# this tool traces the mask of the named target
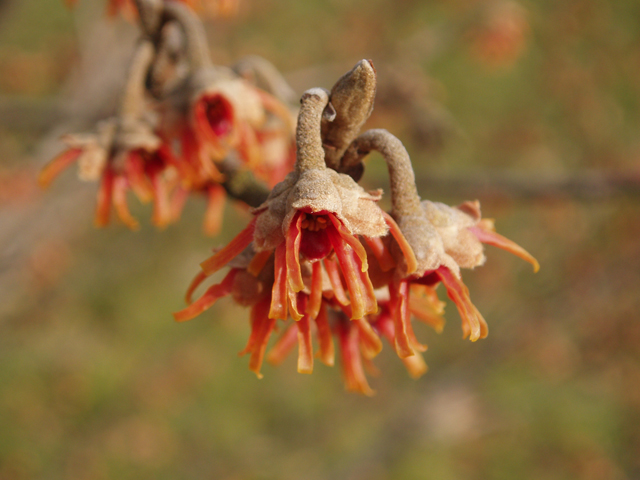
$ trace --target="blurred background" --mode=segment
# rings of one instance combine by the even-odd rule
[[[223,234],[212,240],[201,233],[204,202],[190,198],[183,220],[160,233],[150,225],[148,207],[133,208],[144,227],[135,233],[118,224],[99,231],[92,227],[96,185],[81,183],[70,168],[44,193],[34,184],[38,169],[61,149],[59,134],[91,129],[95,121],[111,113],[138,30],[122,18],[106,19],[103,0],[81,0],[72,12],[59,0],[1,0],[0,5],[0,479],[368,479],[640,479],[640,3],[635,0],[517,0],[405,0],[241,0],[237,16],[206,22],[214,62],[227,65],[248,54],[263,55],[284,72],[298,94],[313,86],[329,87],[361,58],[373,59],[379,74],[378,100],[368,127],[385,127],[404,141],[414,161],[422,198],[454,204],[479,198],[485,217],[495,218],[498,231],[528,249],[542,264],[538,274],[517,258],[489,246],[486,266],[463,274],[473,300],[490,325],[490,337],[473,344],[462,340],[457,309],[449,303],[442,335],[417,324],[417,336],[428,344],[429,373],[414,382],[388,345],[375,361],[382,374],[370,379],[377,396],[368,398],[344,392],[340,369],[318,365],[311,376],[297,374],[294,354],[279,369],[265,364],[261,381],[247,369],[247,358],[237,358],[249,333],[247,312],[226,300],[187,324],[175,324],[170,313],[183,307],[183,291],[212,247],[227,242],[247,223],[247,212],[228,205]],[[364,179],[371,187],[386,186],[384,163],[373,155]]]

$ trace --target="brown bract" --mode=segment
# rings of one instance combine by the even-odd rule
[[[466,202],[458,207],[452,207],[445,204],[426,200],[420,203],[429,222],[434,226],[441,240],[446,254],[453,258],[460,267],[471,269],[483,265],[486,259],[483,246],[478,237],[468,229],[478,224],[481,220],[480,205],[478,201]]]
[[[383,214],[376,202],[380,199],[381,191],[367,192],[350,177],[327,168],[325,164],[318,125],[322,112],[328,101],[327,92],[318,88],[307,91],[303,97],[303,108],[308,110],[310,114],[305,114],[301,111],[297,132],[298,156],[295,170],[276,186],[264,204],[253,211],[258,215],[254,240],[254,245],[257,251],[274,248],[283,241],[293,218],[298,211],[309,213],[333,213],[351,234],[377,237],[385,235],[388,230]]]

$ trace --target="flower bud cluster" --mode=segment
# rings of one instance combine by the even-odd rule
[[[494,232],[492,221],[482,220],[478,202],[470,202],[454,207],[419,199],[409,155],[399,140],[383,129],[358,133],[372,111],[376,88],[376,75],[371,61],[363,60],[336,82],[330,92],[315,87],[302,95],[296,131],[296,160],[292,171],[274,187],[266,201],[252,211],[254,218],[231,242],[201,264],[202,270],[194,279],[187,293],[188,307],[174,314],[176,321],[185,321],[200,315],[222,297],[230,295],[239,304],[251,307],[251,334],[242,354],[250,354],[249,366],[260,378],[263,359],[278,365],[297,344],[299,373],[312,373],[316,356],[326,365],[334,365],[336,349],[341,353],[343,375],[347,389],[369,395],[373,393],[365,376],[365,367],[374,370],[372,360],[382,349],[382,337],[392,345],[412,376],[417,378],[427,370],[421,353],[426,349],[413,332],[412,317],[440,331],[444,326],[443,305],[435,291],[440,282],[461,313],[463,334],[474,341],[487,335],[486,323],[471,301],[460,275],[461,268],[473,268],[485,262],[483,242],[511,251],[537,267],[537,262],[526,251]],[[385,213],[378,204],[382,191],[365,191],[358,183],[364,169],[363,160],[372,149],[380,152],[388,165],[392,210]],[[199,299],[192,301],[193,292],[211,275],[225,267],[230,267],[222,282],[211,286]],[[268,353],[268,340],[277,329],[283,331]]]
[[[152,201],[154,206],[152,222],[161,228],[178,219],[189,194],[205,196],[208,204],[205,220],[205,231],[212,235],[219,231],[226,192],[224,184],[239,171],[249,170],[261,182],[273,187],[292,167],[295,155],[293,110],[277,97],[282,89],[272,93],[259,87],[251,79],[251,62],[242,64],[241,71],[211,64],[202,23],[184,2],[150,0],[135,3],[140,7],[139,22],[144,34],[129,69],[126,86],[116,115],[99,123],[92,134],[66,135],[62,140],[68,147],[44,168],[40,175],[40,184],[46,186],[64,169],[74,163],[78,163],[80,179],[100,181],[95,224],[102,227],[108,223],[112,204],[120,220],[134,230],[139,225],[128,210],[127,195],[129,189],[144,203]],[[272,78],[276,70],[264,60],[253,63],[258,74],[267,67]]]

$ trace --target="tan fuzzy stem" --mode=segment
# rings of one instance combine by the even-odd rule
[[[361,60],[354,68],[341,77],[331,89],[330,100],[336,114],[333,120],[323,119],[321,126],[322,136],[326,157],[326,163],[329,168],[337,169],[343,154],[371,114],[376,92],[376,73],[371,60]]]
[[[406,263],[400,251],[396,248],[393,254],[401,266],[400,271],[402,276],[416,272],[420,275],[426,271],[438,268],[446,259],[441,240],[436,231],[425,215],[421,205],[415,182],[415,177],[409,156],[401,141],[385,130],[376,129],[365,132],[352,142],[342,159],[341,170],[349,170],[361,164],[362,158],[372,150],[376,150],[382,154],[388,166],[392,199],[392,215],[415,256],[416,263],[415,270]],[[451,264],[451,268],[455,271],[457,266]]]
[[[139,22],[145,34],[146,35],[151,38],[155,38],[159,32],[161,25],[163,6],[162,0],[134,0],[135,5],[138,12],[138,16]]]
[[[324,89],[318,88],[314,88],[306,91],[302,96],[296,132],[297,153],[296,170],[300,172],[315,169],[325,170],[324,152],[320,132],[320,124],[324,108],[328,102],[328,94]]]
[[[192,69],[195,70],[212,66],[205,32],[202,23],[192,10],[184,4],[174,1],[166,1],[164,11],[166,21],[173,20],[179,23],[185,35],[189,60]]]
[[[410,215],[423,215],[415,181],[415,177],[410,158],[407,151],[399,139],[384,129],[374,129],[361,134],[357,139],[353,141],[343,158],[340,168],[341,171],[347,170],[361,163],[362,159],[373,150],[378,151],[383,156],[388,168],[391,189],[392,205],[391,215],[395,218]]]
[[[144,107],[145,94],[146,88],[145,84],[148,71],[155,54],[153,45],[148,41],[142,41],[139,45],[131,64],[129,68],[128,76],[120,108],[120,114],[121,118],[138,119],[143,111]]]

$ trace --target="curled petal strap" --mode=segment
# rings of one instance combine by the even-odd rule
[[[339,323],[337,329],[342,357],[342,365],[343,373],[347,390],[361,393],[368,396],[372,396],[375,392],[369,386],[365,376],[359,349],[359,329],[353,323],[343,319]]]
[[[358,319],[353,321],[358,327],[360,331],[359,333],[360,339],[360,345],[364,358],[371,359],[378,355],[382,349],[382,343],[379,337],[366,319]]]
[[[298,328],[297,326],[298,322],[290,324],[285,331],[279,338],[273,347],[272,347],[267,355],[267,361],[274,365],[278,365],[282,363],[297,343]]]
[[[131,151],[126,159],[125,168],[126,177],[129,181],[131,188],[142,203],[150,202],[153,197],[153,188],[145,173],[144,160],[138,151]]]
[[[225,247],[211,257],[200,264],[202,269],[206,275],[210,275],[224,266],[243,251],[252,241],[255,228],[256,218],[251,221],[247,227],[243,230]]]
[[[48,187],[51,182],[65,169],[78,159],[83,150],[79,148],[73,148],[64,151],[48,163],[41,171],[38,177],[38,182],[41,187],[44,188]]]
[[[499,234],[479,227],[470,227],[468,230],[472,232],[477,237],[480,242],[498,247],[515,255],[531,264],[533,266],[534,272],[538,272],[540,267],[538,261],[524,249],[514,242]]]
[[[313,351],[311,337],[310,320],[308,315],[304,315],[296,324],[298,328],[298,364],[297,368],[299,373],[311,374],[313,371]]]
[[[192,281],[185,295],[185,300],[187,304],[191,304],[193,300],[192,299],[193,293],[197,288],[208,276],[204,272],[200,271],[196,275]]]
[[[181,311],[174,313],[175,320],[179,322],[183,322],[194,318],[209,308],[220,298],[230,294],[233,287],[234,280],[238,269],[231,269],[221,283],[212,286],[196,301]]]
[[[212,236],[217,235],[220,231],[224,209],[224,202],[226,195],[225,191],[219,184],[213,184],[208,188],[207,197],[208,197],[204,223],[204,230],[206,234]]]
[[[244,350],[238,354],[243,355],[250,352],[249,369],[255,373],[259,379],[263,377],[260,371],[266,348],[269,338],[275,325],[276,320],[268,317],[269,305],[269,298],[267,297],[254,305],[251,311],[251,321],[252,331],[248,343]]]
[[[302,234],[301,226],[303,218],[305,214],[302,212],[297,212],[292,221],[286,236],[286,260],[287,274],[291,289],[296,293],[304,289],[304,282],[303,282],[299,260],[300,245]]]
[[[411,312],[417,319],[430,326],[438,333],[441,333],[445,325],[445,321],[443,317],[445,304],[437,298],[437,294],[434,289],[424,285],[414,284],[410,286],[409,308]]]
[[[439,277],[446,288],[448,296],[453,300],[457,307],[463,322],[463,331],[464,337],[469,336],[471,341],[475,341],[481,338],[485,338],[488,333],[488,328],[484,319],[478,310],[471,302],[468,289],[450,270],[441,265],[435,272]]]
[[[113,194],[114,173],[110,168],[106,168],[103,174],[98,195],[96,211],[94,223],[97,227],[105,227],[109,222],[110,210]]]
[[[340,272],[338,266],[335,261],[325,258],[323,262],[332,287],[333,293],[335,297],[336,301],[342,305],[349,305],[350,302],[346,295],[342,281],[340,277]]]
[[[132,230],[136,230],[139,228],[139,224],[136,219],[132,216],[128,207],[126,196],[128,188],[127,179],[122,176],[118,176],[114,179],[113,190],[113,203],[118,216],[123,223]]]
[[[310,292],[305,312],[311,319],[315,319],[318,315],[320,309],[322,298],[322,265],[319,261],[312,264],[311,292]]]
[[[253,257],[247,268],[248,273],[256,277],[260,274],[267,262],[271,258],[272,251],[267,250],[259,252]]]
[[[269,314],[269,318],[276,319],[286,319],[288,310],[287,305],[287,291],[286,258],[285,260],[286,250],[284,243],[281,243],[276,249],[275,253],[274,272],[275,277],[273,286]]]
[[[360,259],[362,264],[361,269],[362,272],[366,272],[368,269],[367,256],[366,251],[358,239],[348,231],[342,223],[332,214],[328,213],[327,215],[330,219],[343,241],[352,248]]]
[[[389,286],[390,298],[390,306],[394,324],[395,341],[394,341],[396,352],[400,358],[406,358],[415,354],[410,342],[410,337],[408,333],[410,326],[410,314],[408,306],[409,300],[409,285],[407,280],[402,280]]]
[[[382,271],[386,272],[390,270],[395,267],[395,262],[392,257],[389,251],[385,246],[381,238],[377,237],[364,237],[364,239],[376,258],[379,264]]]
[[[398,244],[405,258],[407,265],[407,274],[411,274],[415,272],[417,268],[417,261],[413,250],[405,238],[396,222],[390,215],[383,211],[385,221],[390,228],[390,232]]]
[[[415,379],[419,378],[427,372],[428,367],[421,353],[417,352],[412,356],[401,359],[403,362],[411,378]]]
[[[325,365],[334,366],[335,356],[334,346],[332,338],[331,331],[328,321],[326,305],[323,303],[315,320],[317,328],[317,334],[319,346],[319,350],[318,354],[320,359]]]
[[[349,292],[351,304],[351,319],[361,318],[367,314],[375,313],[377,309],[377,304],[374,297],[371,297],[373,291],[360,275],[357,263],[354,257],[353,252],[342,240],[340,236],[333,230],[327,229],[329,238],[335,252]],[[369,276],[365,274],[367,281]]]

